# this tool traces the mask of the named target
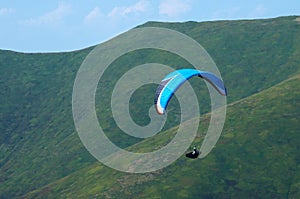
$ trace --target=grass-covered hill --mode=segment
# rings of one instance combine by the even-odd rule
[[[97,162],[84,148],[74,128],[71,106],[73,84],[77,71],[85,57],[93,48],[65,53],[27,54],[0,50],[0,198],[32,197],[73,198],[101,198],[105,197],[118,198],[166,198],[202,197],[212,198],[300,198],[300,175],[299,171],[300,155],[298,151],[300,147],[299,74],[300,70],[300,26],[299,17],[292,16],[273,19],[233,21],[171,23],[150,22],[143,25],[170,28],[184,33],[198,41],[208,52],[217,64],[228,90],[228,113],[223,134],[213,151],[205,159],[193,161],[181,158],[169,167],[153,173],[143,174],[127,174],[110,169]],[[97,93],[97,103],[96,108],[101,114],[99,118],[108,135],[115,143],[124,148],[141,142],[146,149],[148,140],[133,139],[123,134],[115,124],[109,107],[112,88],[123,72],[139,64],[155,62],[169,65],[175,68],[181,68],[189,65],[186,61],[166,52],[150,49],[130,53],[119,58],[109,68],[105,87],[100,87]],[[150,119],[144,115],[152,103],[156,85],[149,85],[140,89],[134,94],[131,107],[132,118],[140,125],[146,124]],[[201,110],[207,114],[202,117],[201,132],[205,131],[209,118],[209,98],[203,82],[190,80],[198,92]],[[178,125],[176,114],[177,103],[175,98],[170,104],[175,116],[168,121],[165,130]],[[174,132],[170,130],[151,139],[169,139]],[[200,145],[202,135],[194,141]]]
[[[259,93],[246,98],[235,103],[229,104],[227,121],[222,136],[214,150],[207,158],[200,160],[193,160],[182,157],[169,167],[157,172],[145,174],[126,174],[112,170],[98,163],[91,165],[55,182],[30,193],[26,197],[42,198],[49,197],[54,198],[59,195],[63,198],[93,198],[182,198],[300,198],[300,173],[299,166],[300,156],[298,152],[300,148],[299,131],[299,109],[295,108],[300,106],[300,75],[296,75],[291,78]],[[209,120],[209,115],[205,115],[202,120],[202,125],[207,127]],[[157,139],[167,139],[169,137],[161,134]],[[199,131],[199,137],[194,141],[198,142],[201,136]],[[150,139],[148,145],[153,143]],[[169,131],[167,135],[174,133]],[[145,147],[151,147],[144,143]]]

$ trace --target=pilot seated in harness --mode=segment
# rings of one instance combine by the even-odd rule
[[[186,154],[186,157],[190,158],[195,159],[199,156],[200,152],[197,150],[196,146],[194,146],[193,151]]]

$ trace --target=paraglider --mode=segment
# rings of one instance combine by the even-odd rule
[[[157,88],[155,93],[154,102],[157,113],[161,115],[165,114],[168,104],[170,100],[176,91],[184,82],[191,78],[195,76],[197,76],[205,80],[211,84],[216,90],[217,92],[223,96],[227,96],[227,91],[224,84],[222,80],[214,74],[206,71],[202,71],[194,69],[181,69],[170,73],[162,80]],[[194,146],[193,151],[186,154],[185,157],[194,159],[198,158],[201,153],[201,151],[197,150],[196,146]]]
[[[190,158],[195,159],[199,156],[200,152],[197,150],[196,146],[194,146],[193,151],[186,154],[186,157]]]
[[[227,92],[223,82],[221,79],[212,73],[206,71],[202,71],[194,69],[181,69],[170,73],[161,81],[155,93],[154,103],[156,108],[157,113],[161,115],[165,113],[167,106],[170,100],[178,88],[186,81],[192,77],[197,76],[202,78],[209,82],[221,95],[226,96]]]

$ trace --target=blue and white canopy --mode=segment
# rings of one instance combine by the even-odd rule
[[[209,82],[221,95],[226,96],[227,92],[225,87],[223,81],[215,75],[209,72],[197,70],[195,69],[181,69],[173,72],[167,75],[161,82],[156,91],[155,96],[154,102],[156,107],[157,112],[160,114],[164,114],[167,107],[168,103],[173,95],[176,91],[183,83],[189,79],[194,76],[197,76],[202,78]]]

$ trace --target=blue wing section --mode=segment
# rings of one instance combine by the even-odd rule
[[[198,76],[206,80],[222,95],[227,95],[225,85],[224,87],[223,81],[213,74],[209,72],[192,69],[180,69],[182,70],[177,70],[167,75],[161,82],[156,91],[154,101],[156,109],[159,114],[164,114],[168,104],[170,100],[176,91],[183,83],[189,79],[194,76]]]
[[[220,94],[224,96],[227,96],[227,91],[225,86],[222,80],[215,75],[209,72],[203,71],[204,72],[200,72],[202,73],[200,74],[202,78],[209,82]]]

